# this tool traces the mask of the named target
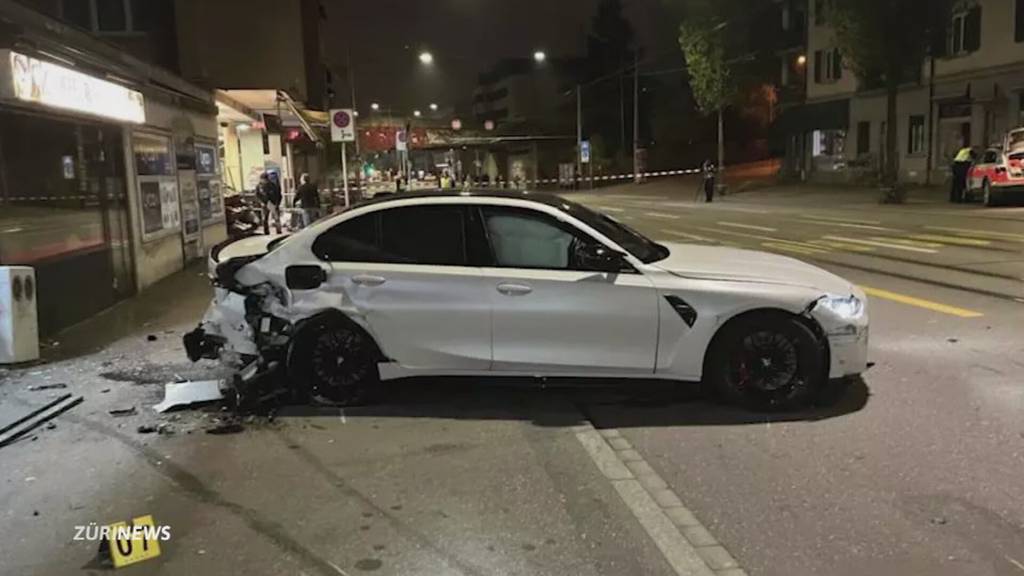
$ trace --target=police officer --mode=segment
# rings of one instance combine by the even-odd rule
[[[713,202],[716,185],[716,167],[709,158],[704,163],[702,167],[703,179],[703,186],[706,202],[709,203]]]
[[[967,176],[974,157],[973,151],[970,147],[966,146],[959,150],[954,159],[951,167],[952,179],[950,197],[950,201],[954,203],[960,203],[964,202],[967,183]]]

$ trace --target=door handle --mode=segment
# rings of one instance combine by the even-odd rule
[[[383,284],[387,281],[384,277],[373,275],[360,274],[352,277],[353,283],[364,286],[378,286]]]
[[[532,287],[526,285],[509,283],[501,283],[496,287],[499,293],[509,296],[516,296],[529,294],[533,291]]]

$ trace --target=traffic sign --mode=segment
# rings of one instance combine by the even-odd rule
[[[330,109],[331,125],[331,139],[335,142],[351,142],[355,140],[355,123],[353,110],[349,109]]]
[[[580,147],[580,158],[582,163],[590,163],[591,155],[591,146],[589,140],[582,140]]]
[[[396,130],[396,150],[401,151],[407,151],[407,135],[405,130]]]

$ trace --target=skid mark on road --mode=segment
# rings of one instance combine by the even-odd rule
[[[963,318],[975,318],[985,316],[982,313],[971,310],[948,305],[937,302],[886,290],[862,285],[860,287],[867,295],[895,302],[925,309]]]

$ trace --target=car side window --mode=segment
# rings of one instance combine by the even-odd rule
[[[465,209],[458,205],[427,205],[425,206],[411,206],[389,209],[381,212],[381,224],[382,248],[394,262],[429,265],[465,266],[467,263]]]
[[[997,153],[994,151],[986,151],[983,158],[982,163],[988,164],[997,162]]]
[[[484,227],[494,255],[494,262],[497,267],[556,270],[581,270],[585,267],[579,266],[575,254],[582,246],[595,243],[596,241],[570,229],[570,227],[545,214],[526,209],[486,206],[482,208]]]
[[[322,260],[344,262],[378,262],[387,261],[387,256],[381,250],[379,238],[379,213],[370,213],[339,223],[320,235],[314,242],[312,248],[314,255]]]

